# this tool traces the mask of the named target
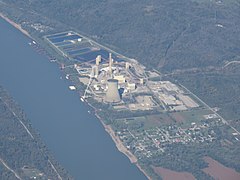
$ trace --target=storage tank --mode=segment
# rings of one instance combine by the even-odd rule
[[[120,102],[121,100],[120,95],[118,89],[118,80],[114,79],[109,79],[107,82],[108,89],[107,90],[105,100],[106,102],[113,103]]]

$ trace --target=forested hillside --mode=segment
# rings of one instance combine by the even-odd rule
[[[234,0],[137,0],[59,0],[2,0],[2,10],[28,30],[32,31],[42,39],[43,34],[36,32],[30,25],[26,26],[25,22],[46,24],[53,28],[53,32],[60,32],[66,30],[73,29],[80,32],[101,43],[129,57],[136,59],[148,67],[160,70],[164,77],[169,78],[177,79],[213,107],[220,107],[219,113],[223,115],[225,119],[234,120],[239,119],[240,111],[238,107],[239,103],[239,95],[235,92],[240,92],[240,87],[236,85],[236,80],[240,73],[240,0]],[[215,87],[215,91],[212,91],[211,87]]]
[[[209,66],[223,66],[225,62],[234,59],[239,55],[240,49],[240,2],[236,0],[225,0],[221,1],[213,0],[151,0],[83,0],[50,0],[3,0],[17,6],[26,7],[46,16],[52,19],[58,20],[79,30],[100,41],[114,46],[118,51],[137,59],[145,64],[163,71],[171,71],[176,69],[197,68],[203,68]]]

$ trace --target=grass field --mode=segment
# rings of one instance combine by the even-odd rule
[[[213,114],[213,112],[207,109],[195,109],[195,110],[179,112],[170,113],[169,116],[173,118],[177,123],[182,123],[184,125],[188,125],[194,122],[195,123],[200,122],[200,121],[205,119],[204,116],[204,115]]]
[[[120,119],[117,119],[118,124],[125,124],[129,126],[138,123],[143,125],[142,129],[150,129],[156,127],[166,126],[174,124],[181,124],[182,127],[187,127],[193,123],[197,123],[205,119],[204,116],[205,115],[212,114],[213,112],[209,110],[205,109],[195,109],[195,110],[179,112],[167,113],[161,113],[153,115],[142,116],[138,117],[132,117]]]

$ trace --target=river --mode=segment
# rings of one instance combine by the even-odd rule
[[[128,179],[135,179],[140,180],[146,178],[134,164],[131,164],[127,157],[118,151],[114,143],[97,118],[92,114],[88,114],[89,107],[80,101],[77,93],[68,89],[69,82],[60,78],[62,76],[61,72],[56,64],[52,63],[44,56],[39,54],[28,44],[31,40],[5,21],[0,18],[0,83],[8,91],[24,110],[31,122],[33,127],[39,132],[43,140],[48,147],[50,151],[61,165],[76,179],[96,179],[100,180],[115,179],[123,180]]]

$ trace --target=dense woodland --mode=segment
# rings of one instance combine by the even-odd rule
[[[224,115],[224,117],[229,119],[230,120],[236,119],[234,120],[240,119],[240,113],[239,109],[240,103],[240,97],[239,93],[240,87],[240,73],[232,74],[227,74],[221,73],[223,74],[215,73],[193,73],[195,74],[190,74],[184,75],[186,74],[176,76],[174,77],[178,80],[192,91],[197,93],[201,99],[208,103],[211,107],[216,107],[220,108],[220,112]]]
[[[7,93],[0,85],[0,160],[7,164],[7,166],[17,173],[22,179],[29,179],[33,176],[26,173],[33,170],[44,174],[37,179],[57,179],[57,175],[51,166],[48,161],[49,159],[54,165],[63,178],[68,180],[70,176],[68,174],[53,158],[48,151],[46,147],[42,142],[39,136],[31,126],[31,125],[23,111],[21,109]],[[0,179],[9,180],[17,179],[12,172],[6,168],[2,162],[0,162]],[[22,121],[34,136],[34,139],[32,139],[23,126],[20,121]],[[13,111],[16,115],[15,117]]]

